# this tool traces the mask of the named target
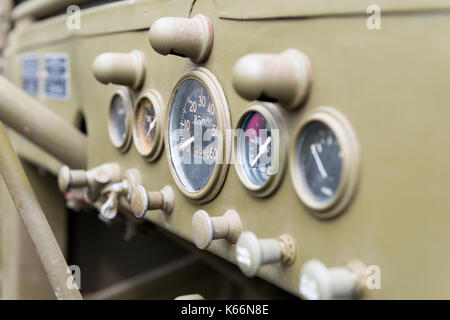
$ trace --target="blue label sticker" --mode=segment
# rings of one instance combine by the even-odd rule
[[[24,91],[30,95],[36,96],[39,94],[40,86],[40,80],[39,76],[40,70],[40,62],[39,55],[31,54],[25,54],[22,59],[22,87]]]
[[[45,62],[45,79],[44,88],[46,97],[59,100],[68,100],[70,96],[70,72],[69,59],[67,54],[46,54],[44,58]]]

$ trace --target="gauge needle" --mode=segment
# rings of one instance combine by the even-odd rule
[[[151,121],[148,129],[146,135],[145,133],[145,137],[147,137],[153,129],[155,127],[156,123],[156,119],[152,120],[154,121]]]
[[[310,147],[317,166],[323,178],[327,178],[328,176],[317,152],[316,145],[314,144]]]
[[[181,150],[185,148],[191,144],[193,141],[194,143],[195,137],[193,136],[191,137],[180,145],[179,148]]]
[[[261,147],[259,152],[257,156],[253,159],[250,165],[252,168],[255,165],[258,160],[266,151],[268,146],[271,141],[271,137],[268,137],[264,143]]]

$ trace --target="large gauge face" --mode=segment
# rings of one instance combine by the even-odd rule
[[[154,90],[150,90],[138,99],[135,109],[134,125],[133,130],[134,143],[139,153],[150,161],[156,159],[162,149],[161,117],[163,112],[162,109],[162,99],[158,92]]]
[[[207,70],[203,68],[188,71],[178,82],[172,94],[169,105],[167,142],[169,149],[168,155],[174,177],[180,190],[188,197],[197,202],[206,202],[213,198],[220,189],[225,177],[228,163],[226,157],[224,135],[225,130],[230,127],[229,114],[224,94],[215,77]]]
[[[298,149],[298,159],[300,174],[311,195],[318,201],[324,203],[332,201],[336,194],[342,175],[342,152],[338,141],[332,130],[325,124],[319,121],[315,121],[308,124],[305,128],[300,139]]]
[[[292,150],[290,157],[291,174],[295,189],[300,199],[311,211],[318,218],[330,218],[340,213],[348,206],[356,189],[359,172],[359,145],[353,129],[345,116],[335,109],[330,107],[320,107],[310,113],[303,116],[296,134],[293,140]]]
[[[125,90],[119,89],[113,96],[110,103],[109,116],[108,129],[110,138],[113,145],[117,148],[123,151],[127,149],[131,140],[131,136],[130,129],[131,125],[132,109],[132,104],[131,99],[128,92]]]

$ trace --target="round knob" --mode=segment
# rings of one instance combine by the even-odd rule
[[[136,50],[134,50],[129,53],[103,53],[96,57],[93,63],[93,71],[94,75],[98,81],[104,84],[114,83],[113,84],[128,86],[133,89],[139,89],[143,84],[145,77],[145,57],[143,53]]]
[[[140,186],[135,187],[132,192],[131,195],[131,204],[132,210],[136,217],[143,217],[145,214],[147,210],[148,206],[148,195],[146,190],[142,185],[138,185]]]
[[[233,68],[232,75],[233,86],[237,93],[243,98],[251,101],[258,100],[274,102],[278,102],[283,106],[287,108],[292,109],[299,107],[306,98],[309,90],[311,79],[311,69],[310,62],[307,56],[301,52],[295,49],[289,49],[279,54],[248,54],[237,61]]]
[[[260,267],[266,264],[281,262],[287,265],[291,264],[295,258],[295,246],[291,237],[285,234],[276,239],[258,239],[252,232],[246,231],[239,238],[236,249],[236,259],[241,270],[244,274],[250,277],[256,275]]]
[[[208,248],[212,241],[216,239],[226,239],[232,244],[236,243],[240,233],[242,232],[242,225],[238,213],[233,210],[228,210],[222,217],[210,217],[206,211],[200,210],[194,214],[192,221],[192,234],[194,242],[199,249],[204,249]]]
[[[356,298],[362,294],[364,286],[365,270],[365,266],[361,263],[356,261],[351,263],[348,267],[340,267],[328,268],[321,262],[317,260],[309,260],[303,267],[301,272],[300,287],[299,286],[300,293],[305,299],[314,300],[326,300],[339,298],[344,299]]]
[[[169,186],[165,186],[161,191],[149,192],[141,185],[136,186],[131,193],[131,206],[132,210],[136,217],[141,218],[145,216],[146,211],[151,210],[161,210],[165,213],[168,214],[172,213],[174,205],[174,194],[172,188]]]
[[[88,184],[86,172],[85,170],[72,170],[67,166],[63,166],[60,170],[58,176],[58,184],[59,188],[63,193],[68,192],[70,188],[75,187],[82,187]]]
[[[195,63],[199,63],[205,61],[210,54],[213,42],[213,28],[209,18],[202,15],[197,15],[192,18],[164,17],[157,20],[153,23],[149,31],[149,41],[154,50],[163,55],[171,54],[189,58]]]

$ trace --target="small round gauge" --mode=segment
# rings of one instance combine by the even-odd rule
[[[255,102],[250,105],[245,111],[238,122],[238,128],[236,148],[237,157],[236,160],[236,170],[244,186],[256,195],[261,197],[266,196],[275,190],[280,181],[284,171],[285,145],[285,134],[281,133],[282,127],[281,115],[275,105],[269,103]]]
[[[123,152],[127,150],[130,144],[131,140],[131,134],[132,112],[132,100],[129,91],[122,88],[115,92],[110,102],[109,115],[108,130],[111,142],[117,148]]]
[[[344,116],[335,109],[327,107],[322,107],[305,117],[301,123],[295,140],[291,157],[291,172],[296,190],[303,203],[312,210],[318,217],[327,218],[338,214],[347,206],[353,195],[356,188],[359,164],[359,149],[357,139],[351,126]]]
[[[336,195],[342,174],[342,154],[340,146],[334,133],[325,123],[318,121],[313,121],[306,126],[299,141],[298,152],[299,170],[305,185],[308,187],[310,193],[317,201],[326,203],[331,201]]]
[[[222,89],[214,76],[204,68],[197,68],[186,73],[178,82],[173,92],[169,103],[167,144],[169,148],[168,155],[172,173],[178,186],[184,195],[197,202],[205,202],[211,200],[220,189],[225,177],[228,165],[225,139],[225,130],[230,127],[228,108]]]
[[[161,127],[163,111],[163,101],[161,96],[156,90],[149,90],[137,100],[134,115],[133,139],[136,147],[139,153],[150,161],[156,160],[162,151],[163,145],[162,129]]]

